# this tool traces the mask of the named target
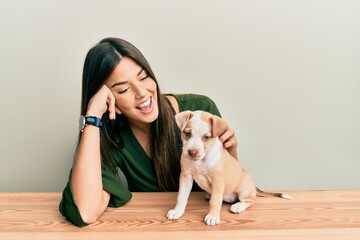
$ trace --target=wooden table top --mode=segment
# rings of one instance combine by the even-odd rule
[[[233,214],[229,212],[229,204],[223,203],[220,226],[208,226],[204,224],[203,219],[208,210],[208,202],[204,197],[204,193],[191,193],[185,214],[178,220],[170,221],[165,217],[168,210],[175,206],[177,193],[133,193],[133,197],[125,206],[118,208],[108,208],[98,221],[86,227],[79,228],[71,224],[61,216],[58,209],[61,193],[0,193],[0,239],[8,240],[17,239],[113,239],[197,239],[277,239],[317,239],[349,239],[353,240],[360,239],[360,190],[328,190],[324,191],[282,191],[295,199],[289,200],[269,197],[265,198],[258,198],[255,204],[244,212],[239,214]]]

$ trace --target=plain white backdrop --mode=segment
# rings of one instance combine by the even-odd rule
[[[0,5],[0,150],[0,191],[61,191],[65,186],[72,163],[78,135],[78,121],[80,110],[81,78],[84,58],[89,49],[104,37],[113,36],[123,38],[131,42],[142,51],[156,74],[163,92],[178,93],[195,93],[207,95],[215,101],[223,116],[235,130],[239,145],[239,156],[244,168],[252,174],[259,187],[266,189],[360,189],[360,2],[355,0],[236,0],[198,1],[188,0],[117,1],[101,0],[83,1],[37,0],[31,1],[1,0]]]

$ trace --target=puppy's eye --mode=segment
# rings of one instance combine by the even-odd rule
[[[188,138],[192,137],[191,136],[191,132],[184,132],[185,136]]]
[[[206,141],[210,139],[210,136],[206,135],[204,137],[203,135],[203,140]]]

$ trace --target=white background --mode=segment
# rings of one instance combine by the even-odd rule
[[[235,130],[239,145],[239,156],[244,168],[252,174],[259,187],[266,189],[360,189],[360,1],[342,0],[262,0],[225,0],[209,1],[203,0],[99,1],[1,0],[0,5],[0,73],[0,191],[61,191],[65,186],[72,163],[78,135],[78,119],[80,111],[81,79],[83,63],[87,51],[102,38],[110,36],[121,37],[131,42],[140,49],[150,63],[158,79],[163,92],[180,93],[195,93],[207,95],[215,101],[223,116]]]

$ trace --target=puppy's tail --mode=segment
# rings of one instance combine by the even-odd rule
[[[267,192],[261,190],[257,187],[256,186],[257,196],[264,197],[266,197],[270,196],[282,198],[287,199],[292,199],[292,197],[286,194],[279,193]]]

